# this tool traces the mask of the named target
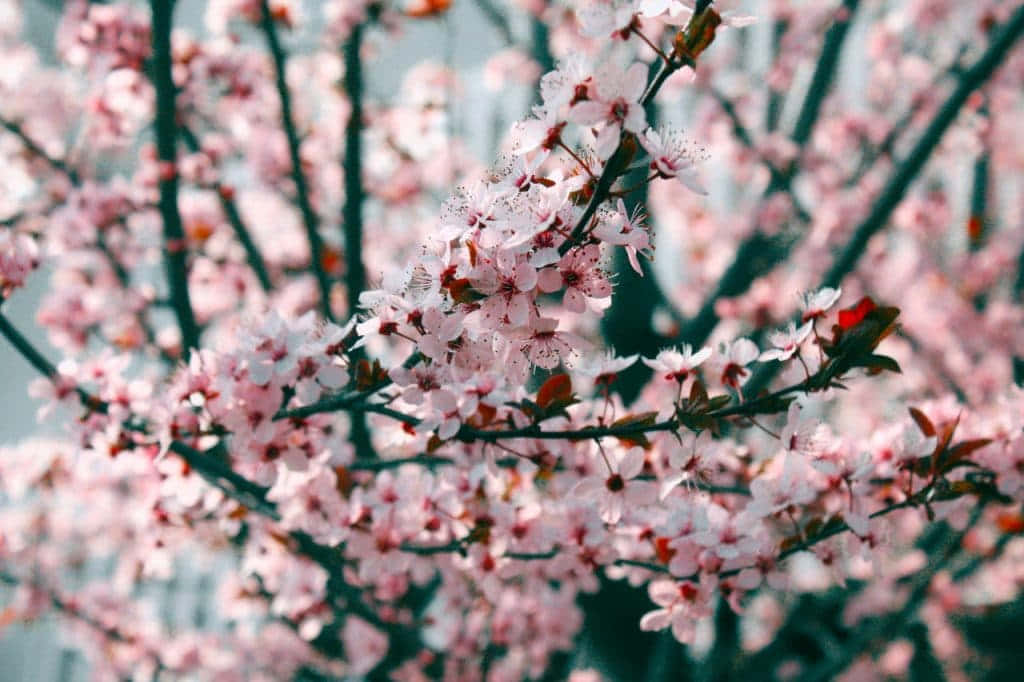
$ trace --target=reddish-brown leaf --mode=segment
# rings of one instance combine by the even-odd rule
[[[867,314],[877,307],[874,301],[869,297],[865,296],[853,306],[849,308],[841,310],[838,316],[838,323],[841,329],[846,330],[851,328],[863,321]]]
[[[922,433],[927,437],[936,436],[936,431],[935,427],[928,417],[918,409],[910,406],[908,409],[911,416],[917,424]]]
[[[964,459],[974,452],[992,443],[991,439],[974,439],[972,440],[964,441],[950,448],[947,454],[947,463],[954,463]]]
[[[560,403],[563,404],[568,403],[572,398],[572,385],[570,377],[566,374],[557,374],[552,376],[542,385],[537,394],[536,404],[545,410],[551,405]]]

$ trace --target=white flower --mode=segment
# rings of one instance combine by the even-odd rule
[[[784,448],[789,452],[810,453],[818,449],[824,440],[820,431],[822,426],[819,421],[806,415],[804,408],[794,401],[789,407],[787,415],[787,421],[779,436]]]
[[[667,380],[676,381],[680,383],[684,382],[690,373],[710,357],[712,352],[711,348],[705,346],[695,353],[689,344],[684,344],[680,350],[668,349],[660,351],[654,359],[642,358],[643,363],[657,372],[662,373]]]
[[[708,193],[701,183],[694,164],[700,158],[700,152],[690,147],[681,136],[667,132],[659,132],[650,127],[639,136],[640,143],[652,158],[650,168],[664,178],[675,178],[684,186],[698,194],[704,195]]]
[[[617,374],[633,365],[640,356],[632,355],[618,358],[612,349],[602,354],[585,358],[577,370],[583,375],[594,379],[596,383],[609,383],[614,380]]]
[[[634,447],[624,452],[612,453],[607,460],[610,471],[607,477],[595,474],[581,480],[573,489],[573,494],[581,497],[596,498],[601,516],[606,523],[613,524],[619,521],[627,504],[631,507],[647,505],[655,502],[657,490],[652,482],[634,480],[643,469],[645,456],[642,448]]]
[[[802,321],[804,322],[820,317],[836,303],[840,297],[842,292],[839,288],[826,287],[814,292],[808,292],[803,295],[803,310]]]
[[[918,428],[908,427],[903,432],[903,437],[895,449],[895,456],[898,462],[906,462],[930,455],[934,452],[938,441],[936,436],[925,437]]]
[[[799,328],[791,321],[787,329],[774,331],[769,334],[769,341],[775,348],[762,352],[760,358],[762,362],[773,360],[786,361],[798,351],[800,345],[808,336],[811,332],[813,327],[813,321],[809,321]]]
[[[720,355],[724,361],[721,378],[723,384],[737,389],[746,381],[751,373],[745,368],[759,357],[759,350],[756,344],[747,338],[740,338],[728,344],[723,343],[720,348]]]

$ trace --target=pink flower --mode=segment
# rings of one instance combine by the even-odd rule
[[[629,36],[629,31],[636,17],[636,3],[632,0],[626,2],[590,3],[577,11],[577,18],[581,26],[581,33],[585,36],[593,38],[613,38],[624,39]]]
[[[802,321],[805,322],[822,317],[840,298],[842,293],[841,289],[837,288],[826,287],[816,291],[803,294],[803,308]]]
[[[689,581],[679,582],[668,580],[656,580],[649,585],[648,592],[651,600],[661,608],[648,612],[641,618],[640,629],[646,631],[658,631],[670,627],[673,635],[680,643],[688,644],[694,641],[697,621],[711,613],[711,595],[706,587]]]
[[[564,362],[577,350],[586,350],[592,345],[577,334],[555,331],[558,326],[558,321],[550,318],[538,318],[535,322],[532,329],[527,331],[520,349],[534,365],[546,369],[554,369],[560,362]]]
[[[645,217],[641,206],[637,206],[631,215],[627,210],[621,197],[617,203],[617,210],[601,220],[591,233],[594,237],[609,244],[625,247],[631,267],[643,277],[643,271],[636,256],[639,252],[649,259],[654,258],[650,253],[651,248],[650,235],[648,230],[643,224]]]
[[[564,286],[566,291],[562,301],[566,309],[575,313],[582,313],[586,311],[587,298],[601,299],[611,295],[612,287],[605,274],[598,266],[601,258],[600,247],[594,244],[571,250],[563,256],[556,267],[546,268],[539,273],[539,290],[549,293],[558,291]]]
[[[661,480],[659,497],[663,500],[678,486],[684,482],[696,483],[711,465],[711,431],[703,430],[698,434],[688,431],[681,435],[678,442],[668,442],[668,463],[672,470]]]
[[[722,384],[739,390],[750,374],[746,366],[758,359],[759,349],[753,342],[745,338],[740,338],[728,344],[723,344],[719,352],[724,362],[721,377]]]
[[[693,535],[693,540],[724,561],[730,561],[753,552],[757,546],[757,541],[754,536],[758,523],[758,518],[748,513],[734,513],[717,504],[711,504],[705,507],[703,517],[698,517],[700,530]]]
[[[517,327],[525,325],[529,318],[533,303],[530,293],[537,286],[538,276],[534,267],[526,262],[516,263],[514,256],[500,255],[496,262],[482,265],[470,279],[477,290],[489,295],[481,304],[480,311],[484,327],[495,329],[503,325]]]
[[[534,116],[518,123],[513,130],[513,147],[517,154],[526,154],[538,148],[547,151],[552,150],[561,140],[561,134],[568,122],[558,117],[558,110],[554,108],[537,106],[534,110]]]
[[[652,158],[650,168],[663,178],[674,178],[681,184],[697,194],[706,195],[707,191],[700,182],[695,165],[701,155],[701,151],[690,148],[681,136],[667,132],[659,132],[651,128],[639,136],[640,143]]]
[[[6,298],[16,289],[23,286],[27,277],[39,264],[39,256],[37,244],[31,237],[8,228],[0,228],[0,297]]]
[[[801,344],[811,333],[813,326],[813,319],[798,328],[794,323],[790,322],[787,329],[774,331],[769,334],[769,341],[775,348],[762,352],[759,359],[763,362],[773,360],[786,361],[798,351]]]
[[[647,66],[641,63],[635,63],[625,71],[611,63],[594,76],[593,85],[587,89],[591,98],[576,103],[570,111],[570,121],[589,126],[602,125],[597,137],[595,149],[601,159],[608,159],[617,147],[622,130],[637,134],[641,132],[646,124],[646,116],[640,101],[647,84]]]
[[[808,454],[815,452],[823,443],[823,439],[821,431],[823,427],[819,420],[809,417],[805,408],[795,401],[790,404],[787,414],[787,421],[780,434],[780,438],[782,445],[787,451]]]
[[[613,351],[609,350],[602,354],[586,358],[584,362],[577,368],[577,372],[594,379],[595,384],[608,384],[613,383],[619,373],[634,365],[639,356],[635,355],[623,357],[617,357]]]
[[[805,459],[794,456],[785,456],[780,474],[774,476],[760,475],[750,483],[751,500],[745,511],[754,517],[761,518],[778,513],[792,506],[803,506],[815,499],[816,495],[808,480],[810,472]]]
[[[278,503],[282,519],[282,524],[285,528],[307,532],[315,541],[331,546],[337,545],[346,537],[348,509],[338,490],[336,474],[331,469],[317,466],[312,474],[293,472],[280,476],[266,497]]]
[[[351,664],[351,673],[357,676],[363,676],[370,672],[387,654],[389,643],[387,636],[357,616],[348,615],[342,628],[341,637],[344,647],[346,659]]]
[[[605,461],[608,472],[607,476],[595,473],[579,482],[573,490],[573,494],[585,498],[596,498],[603,521],[613,525],[621,519],[624,509],[653,503],[656,498],[656,487],[652,482],[634,480],[643,470],[645,458],[643,449],[638,446],[622,452],[612,452]]]
[[[683,383],[695,369],[711,356],[712,352],[711,347],[703,347],[695,353],[689,344],[684,344],[680,350],[668,349],[660,351],[654,359],[642,358],[643,362],[657,373],[662,374],[666,380]]]
[[[904,429],[902,439],[898,441],[894,450],[894,456],[897,461],[905,464],[917,459],[930,455],[934,452],[938,441],[936,436],[925,437],[917,426],[908,426]]]

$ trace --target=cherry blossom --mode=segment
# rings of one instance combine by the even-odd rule
[[[595,150],[599,157],[608,158],[614,150],[623,131],[638,134],[645,128],[646,119],[640,100],[646,84],[646,66],[641,63],[634,63],[625,70],[611,63],[594,75],[594,81],[588,88],[589,98],[574,104],[570,112],[570,120],[581,125],[602,125],[596,140]]]
[[[613,524],[618,522],[626,508],[632,509],[653,502],[657,491],[650,482],[635,480],[644,467],[644,453],[641,448],[635,447],[625,451],[602,454],[607,466],[604,472],[596,473],[578,483],[573,490],[574,495],[596,499],[602,518],[606,523]]]
[[[639,136],[640,143],[651,157],[650,168],[663,178],[675,178],[684,186],[697,194],[706,195],[707,191],[701,183],[696,171],[696,162],[700,157],[700,152],[689,149],[683,139],[677,135],[664,130],[660,132],[654,129],[649,129]]]
[[[595,668],[680,672],[727,659],[737,675],[889,678],[919,665],[957,679],[973,673],[960,623],[1019,598],[1024,394],[1014,384],[1024,350],[1019,266],[1020,155],[1013,153],[1024,91],[1016,40],[1024,29],[1024,11],[993,0],[975,3],[754,3],[759,32],[721,34],[751,22],[734,1],[621,0],[488,3],[466,9],[447,1],[326,3],[311,17],[295,1],[210,0],[201,33],[156,0],[148,4],[65,2],[52,53],[31,43],[18,4],[0,2],[0,53],[12,67],[0,75],[0,336],[40,376],[27,387],[49,434],[0,448],[0,582],[12,588],[0,624],[55,616],[98,678],[520,680],[597,674],[570,670],[577,646],[599,631],[667,630],[694,649],[621,650],[592,646]],[[382,81],[379,69],[413,37],[461,20],[464,10],[492,27],[501,51],[480,57],[485,79],[468,78],[459,58],[421,62]],[[193,621],[158,616],[167,586],[195,581],[202,614]],[[827,657],[808,650],[801,631],[833,633]],[[906,642],[875,649],[878,629],[911,632]],[[45,293],[38,306],[24,287],[35,270]]]
[[[703,347],[695,353],[689,344],[685,344],[679,349],[666,349],[659,352],[655,358],[642,358],[642,362],[669,381],[673,381],[682,384],[694,371],[698,367],[712,355],[712,349],[708,347]]]
[[[813,326],[813,321],[809,321],[798,328],[791,322],[786,330],[773,331],[769,335],[769,341],[775,348],[763,351],[758,359],[763,362],[774,360],[785,361],[799,351],[801,345],[811,333]]]

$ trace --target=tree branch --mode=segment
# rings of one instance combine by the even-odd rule
[[[237,238],[245,250],[248,263],[254,272],[264,292],[269,293],[273,287],[265,262],[249,231],[245,225],[235,201],[225,185],[218,180],[212,185],[218,197],[222,209]],[[187,125],[181,125],[180,130],[184,141],[187,147],[194,153],[201,152],[201,144],[193,131]]]
[[[325,246],[323,239],[319,232],[319,219],[311,203],[307,182],[303,172],[300,151],[300,141],[295,124],[291,103],[291,98],[286,79],[286,54],[281,44],[267,0],[261,0],[261,24],[275,68],[275,82],[280,102],[282,123],[287,140],[290,158],[292,179],[296,190],[296,200],[299,207],[311,253],[311,266],[317,282],[320,298],[320,309],[325,318],[334,321],[330,303],[331,281],[324,267]]]
[[[696,315],[684,326],[678,340],[697,346],[705,341],[718,323],[719,317],[715,309],[718,300],[743,294],[758,277],[768,272],[789,254],[790,240],[784,236],[769,236],[757,230],[739,246],[732,262],[720,279],[717,287],[704,302]],[[821,53],[791,138],[798,147],[802,147],[808,139],[819,116],[824,99],[834,78],[842,45],[848,33],[853,13],[858,8],[859,0],[844,0],[842,7],[838,10],[835,21],[826,34]],[[771,181],[764,194],[765,199],[780,191],[790,192],[792,180],[797,171],[794,164],[783,171],[773,172]]]
[[[156,114],[155,129],[160,172],[159,186],[160,194],[159,206],[163,224],[164,260],[173,310],[177,320],[185,352],[199,347],[200,330],[195,319],[188,289],[188,273],[186,240],[178,205],[177,134],[176,89],[172,74],[171,34],[173,22],[174,2],[169,0],[150,0],[152,15],[153,82],[156,90]]]
[[[77,185],[80,179],[77,171],[68,165],[66,161],[50,156],[42,146],[31,138],[18,123],[0,116],[0,126],[17,137],[28,151],[45,162],[53,169],[65,175],[73,185]]]

